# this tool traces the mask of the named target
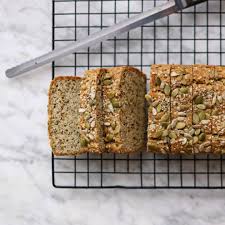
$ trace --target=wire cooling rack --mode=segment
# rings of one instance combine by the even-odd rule
[[[82,75],[85,69],[100,67],[109,67],[123,65],[131,65],[140,69],[149,75],[151,64],[159,63],[196,64],[194,63],[221,65],[225,65],[225,1],[215,0],[209,0],[208,2],[141,27],[93,47],[81,51],[56,61],[52,65],[52,79],[57,75]],[[86,154],[75,157],[57,157],[52,154],[52,179],[54,187],[63,188],[113,188],[117,187],[126,188],[225,188],[225,156],[202,155],[190,156],[165,156],[147,153],[141,153],[130,155],[124,155],[106,154],[100,155]],[[162,0],[53,0],[53,34],[52,39],[53,49],[83,38],[90,34],[134,15],[166,1]]]

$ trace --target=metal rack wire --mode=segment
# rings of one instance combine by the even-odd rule
[[[87,49],[83,50],[57,61],[52,64],[52,79],[57,75],[81,75],[85,69],[99,67],[108,67],[122,65],[132,65],[150,75],[150,64],[163,63],[193,64],[197,63],[221,65],[225,65],[225,2],[221,0],[208,0],[207,2],[147,25],[143,26],[118,37],[113,37],[108,41]],[[202,155],[190,156],[165,156],[147,153],[140,153],[132,155],[123,155],[107,154],[99,155],[87,154],[75,157],[57,157],[52,154],[52,181],[54,186],[60,188],[114,188],[118,187],[125,188],[225,188],[225,156]],[[59,0],[52,0],[52,18],[53,22],[52,45],[53,49],[66,44],[75,40],[81,39],[94,32],[166,1],[163,0]]]

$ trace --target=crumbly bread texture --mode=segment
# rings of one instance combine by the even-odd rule
[[[146,76],[141,72],[137,69],[130,67],[116,67],[109,69],[107,69],[104,75],[103,86],[103,100],[104,122],[104,136],[106,147],[107,152],[120,153],[129,153],[136,152],[142,150],[146,148],[146,123],[145,100],[144,96],[146,92]]]
[[[148,117],[150,121],[148,121],[148,151],[166,154],[190,154],[205,153],[224,154],[225,138],[225,67],[217,66],[196,65],[190,66],[178,65],[155,65],[152,67],[150,92],[146,97],[150,104],[148,112]],[[166,80],[159,74],[163,69],[158,69],[164,67],[168,72],[168,66],[170,67],[170,82],[166,81],[167,89],[163,84]],[[165,101],[169,101],[170,109],[165,110]]]
[[[82,150],[94,153],[100,153],[104,152],[105,148],[103,134],[103,122],[102,87],[102,79],[104,72],[105,74],[105,69],[97,69],[93,70],[89,70],[85,72],[85,76],[81,83],[80,100],[80,110],[79,108],[80,116],[80,128],[81,126],[80,133],[81,134],[80,141]]]
[[[77,77],[58,77],[53,80],[50,85],[49,91],[48,114],[48,130],[50,145],[55,156],[56,155],[76,155],[82,153],[80,148],[79,135],[79,111],[78,113],[79,105],[79,98],[80,90],[81,78]]]

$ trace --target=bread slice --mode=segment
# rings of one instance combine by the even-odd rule
[[[105,144],[107,152],[120,153],[127,153],[136,152],[141,150],[145,148],[146,144],[146,121],[145,104],[146,82],[146,76],[142,72],[137,69],[130,67],[116,67],[109,69],[104,73],[103,88],[103,100],[104,122],[104,128]]]
[[[103,134],[103,130],[102,95],[102,77],[105,72],[105,69],[97,69],[95,70],[89,70],[85,72],[85,76],[81,83],[80,100],[80,110],[79,108],[80,116],[80,122],[81,130],[80,128],[81,140],[80,138],[81,146],[81,150],[96,153],[101,153],[105,150]]]
[[[146,99],[149,101],[148,118],[148,144],[147,142],[149,152],[160,152],[164,154],[170,153],[170,140],[167,135],[164,135],[164,133],[168,133],[171,130],[168,127],[171,121],[171,117],[170,113],[171,109],[170,100],[170,92],[171,82],[170,75],[171,65],[151,65],[150,86],[150,92],[146,95]]]
[[[79,113],[78,111],[79,107],[79,103],[80,87],[82,78],[77,77],[73,77],[65,76],[63,77],[58,77],[53,80],[50,85],[49,91],[48,114],[48,130],[50,145],[55,156],[56,155],[75,155],[79,154],[83,152],[80,148],[79,135]]]

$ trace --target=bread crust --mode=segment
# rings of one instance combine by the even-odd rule
[[[53,86],[55,86],[58,81],[67,80],[79,80],[83,79],[81,77],[71,76],[58,76],[52,80],[50,84],[50,86],[48,92],[48,135],[49,145],[51,146],[53,154],[57,156],[70,155],[78,155],[82,153],[84,153],[84,151],[80,151],[75,153],[73,150],[70,150],[66,152],[62,153],[60,149],[55,149],[53,143],[51,131],[50,129],[52,116],[52,111],[50,106],[52,103],[51,99]]]

